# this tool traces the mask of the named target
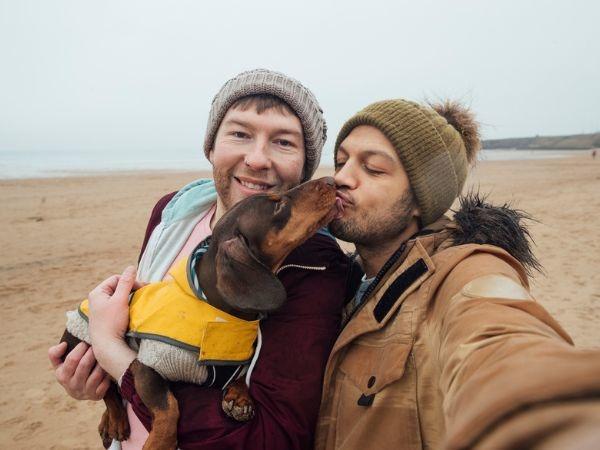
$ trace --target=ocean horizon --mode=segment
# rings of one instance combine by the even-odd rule
[[[159,152],[153,151],[72,151],[68,150],[50,151],[35,150],[20,151],[0,150],[0,179],[6,180],[13,179],[63,177],[89,175],[101,175],[113,172],[148,171],[191,171],[210,170],[211,166],[200,149],[196,152],[184,151]],[[496,149],[480,151],[478,159],[482,161],[500,161],[560,158],[589,153],[589,150],[529,150]],[[327,158],[333,158],[330,154],[325,153],[321,161],[321,167],[332,167]]]

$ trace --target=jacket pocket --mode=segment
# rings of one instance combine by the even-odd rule
[[[337,399],[334,409],[336,418],[335,441],[335,448],[421,448],[418,413],[417,411],[415,371],[412,365],[410,356],[413,344],[410,337],[394,335],[383,339],[362,338],[348,349],[339,366],[339,382],[335,395]]]
[[[339,367],[351,383],[366,396],[376,394],[392,383],[401,378],[404,374],[410,353],[412,349],[412,341],[409,337],[396,335],[380,339],[361,339],[360,343],[354,343],[345,354]]]

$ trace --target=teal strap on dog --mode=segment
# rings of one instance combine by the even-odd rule
[[[197,272],[195,269],[199,263],[201,259],[208,250],[211,240],[211,236],[208,236],[194,248],[190,257],[187,269],[187,274],[189,283],[197,297],[200,299],[204,299],[206,298],[203,292],[198,279]]]

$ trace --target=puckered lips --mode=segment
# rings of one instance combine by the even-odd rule
[[[340,219],[344,214],[345,208],[352,207],[354,203],[351,198],[347,193],[343,191],[338,189],[336,192],[336,202],[337,214],[333,219]]]
[[[335,204],[334,205],[333,209],[334,213],[332,218],[331,220],[339,219],[339,218],[343,217],[344,213],[344,204],[342,199],[336,196]]]

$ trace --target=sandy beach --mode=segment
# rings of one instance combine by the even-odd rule
[[[74,307],[101,280],[136,261],[151,207],[159,197],[204,174],[200,173],[136,173],[98,176],[0,181],[1,222],[0,295],[2,306],[2,326],[0,330],[0,387],[3,393],[0,402],[0,448],[23,449],[27,448],[80,449],[101,447],[96,428],[103,410],[103,402],[72,401],[56,383],[47,358],[47,348],[58,341],[64,328],[66,311]],[[572,336],[578,347],[600,347],[600,244],[597,237],[600,226],[600,162],[579,156],[574,158],[522,161],[480,162],[471,175],[467,184],[477,187],[497,203],[509,202],[533,215],[538,221],[529,225],[537,246],[536,252],[545,269],[545,275],[536,275],[532,281],[532,292]],[[320,174],[331,174],[331,169],[322,169]]]

